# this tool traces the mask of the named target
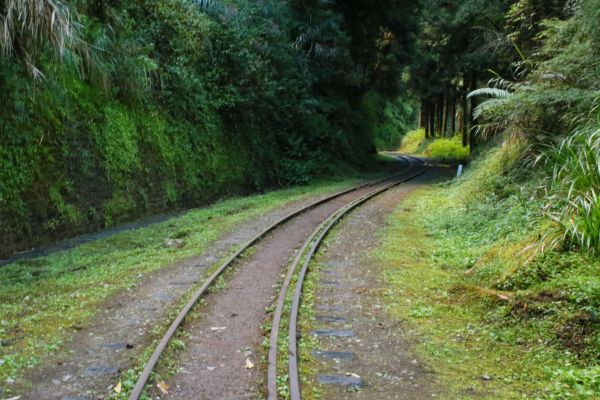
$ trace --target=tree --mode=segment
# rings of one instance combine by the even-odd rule
[[[465,146],[475,144],[471,128],[472,112],[476,105],[474,99],[467,99],[467,94],[478,87],[481,81],[491,78],[488,69],[501,73],[506,71],[512,59],[504,35],[504,16],[509,7],[505,2],[498,0],[491,1],[473,0],[458,2],[443,0],[424,0],[421,5],[419,38],[416,51],[413,55],[410,65],[412,89],[421,98],[421,106],[427,137],[450,135],[455,133],[456,123],[456,112],[460,110],[460,128]]]

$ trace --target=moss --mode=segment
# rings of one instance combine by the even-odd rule
[[[127,187],[140,168],[140,157],[138,145],[138,132],[134,122],[130,116],[128,110],[119,104],[106,106],[103,112],[103,122],[99,125],[92,125],[91,132],[96,142],[99,152],[104,159],[103,164],[105,167],[108,179],[119,187]]]

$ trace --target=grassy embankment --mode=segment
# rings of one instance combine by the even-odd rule
[[[462,178],[417,191],[393,213],[381,235],[382,243],[376,253],[385,271],[384,276],[388,289],[386,295],[389,313],[394,317],[404,321],[417,342],[417,350],[447,387],[446,399],[470,398],[500,399],[527,398],[568,399],[600,399],[600,273],[600,258],[581,252],[541,249],[548,233],[553,229],[551,220],[543,216],[538,183],[530,170],[524,173],[514,168],[519,156],[519,145],[512,144],[489,150],[475,161]]]
[[[300,199],[337,190],[354,183],[354,178],[320,183],[314,185],[275,191],[265,194],[222,201],[210,207],[194,210],[168,221],[133,231],[120,233],[104,239],[82,245],[65,252],[6,265],[0,268],[0,340],[0,382],[7,383],[4,393],[10,392],[11,382],[20,380],[27,369],[39,364],[49,354],[59,351],[76,330],[96,314],[102,302],[119,292],[135,286],[139,276],[168,266],[187,257],[200,254],[221,235],[230,230],[237,224]],[[166,238],[184,238],[185,247],[177,249],[164,247],[163,243]]]

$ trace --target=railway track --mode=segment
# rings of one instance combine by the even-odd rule
[[[363,190],[367,193],[341,207],[325,220],[310,237],[299,252],[287,274],[282,289],[287,291],[289,284],[288,277],[293,276],[302,257],[311,243],[312,245],[309,254],[301,272],[302,276],[306,275],[309,259],[316,251],[320,242],[335,223],[351,210],[373,197],[400,183],[414,178],[425,171],[425,163],[416,158],[408,156],[394,156],[400,161],[407,165],[406,169],[399,173],[392,176],[371,181],[334,194],[312,203],[280,219],[268,227],[244,244],[218,267],[196,291],[174,320],[160,341],[139,377],[135,386],[129,396],[129,400],[136,400],[140,398],[148,381],[162,354],[184,320],[197,302],[215,283],[221,274],[230,267],[242,254],[255,245],[272,232],[284,225],[289,221],[314,208],[345,195]],[[270,373],[272,369],[277,370],[275,363],[271,367],[271,351],[269,358],[269,399],[276,399],[276,388],[272,391],[271,381],[277,378]],[[301,295],[301,285],[297,290],[296,313],[296,318]],[[296,378],[290,378],[290,386],[294,382],[298,382],[296,360]],[[281,316],[277,325],[278,331]],[[290,329],[290,333],[295,331],[295,324],[294,330]],[[277,318],[277,310],[274,318]],[[294,341],[293,346],[297,346]]]
[[[410,169],[401,177],[395,177],[364,195],[337,210],[319,225],[303,245],[290,266],[283,283],[274,313],[269,345],[269,355],[268,378],[267,383],[269,400],[278,400],[278,369],[277,362],[280,351],[278,346],[282,329],[282,322],[284,318],[284,309],[291,283],[295,275],[297,276],[296,282],[292,296],[291,305],[287,318],[289,322],[287,331],[288,345],[286,350],[288,362],[287,374],[289,381],[289,395],[291,400],[298,400],[302,399],[299,373],[297,332],[299,328],[297,324],[303,286],[310,262],[330,230],[346,215],[361,204],[399,184],[415,178],[423,174],[427,164],[416,158],[402,155],[394,155],[395,158],[409,160]],[[285,352],[282,358],[286,359]]]

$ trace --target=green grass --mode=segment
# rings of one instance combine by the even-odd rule
[[[600,364],[597,357],[600,352],[600,259],[594,256],[571,252],[539,251],[547,224],[541,213],[541,200],[537,200],[534,181],[525,180],[509,173],[517,157],[518,145],[493,150],[474,164],[463,178],[451,183],[423,189],[415,193],[394,212],[381,234],[382,243],[376,254],[385,269],[386,297],[389,313],[396,318],[406,321],[418,343],[417,350],[448,388],[443,397],[449,399],[471,398],[496,399],[537,398],[560,399],[594,399],[600,392]]]
[[[424,129],[420,129],[414,131],[408,132],[404,137],[399,151],[405,153],[420,155],[440,161],[445,162],[465,161],[469,158],[470,152],[468,147],[462,147],[461,135],[456,135],[451,138],[444,138],[438,137],[431,139],[426,139]]]
[[[98,241],[82,245],[68,251],[30,260],[13,263],[0,268],[0,337],[5,344],[0,349],[0,382],[12,381],[21,379],[26,369],[39,364],[45,356],[60,350],[65,342],[96,313],[103,301],[132,286],[139,280],[139,276],[165,267],[185,258],[200,254],[221,235],[239,223],[307,196],[338,190],[354,182],[349,180],[340,180],[223,201],[210,207],[194,210],[171,220],[134,231],[121,233]],[[164,248],[163,241],[167,238],[181,238],[185,240],[185,247],[178,249]]]

